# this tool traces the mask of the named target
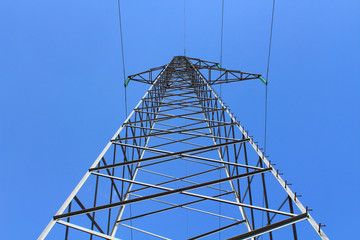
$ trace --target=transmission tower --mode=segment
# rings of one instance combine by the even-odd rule
[[[309,213],[310,209],[304,207],[299,200],[300,195],[290,189],[289,183],[281,178],[281,173],[277,171],[248,133],[213,89],[211,85],[256,79],[260,79],[265,82],[261,75],[224,69],[217,63],[177,55],[166,65],[127,77],[125,87],[131,80],[152,85],[125,121],[117,131],[42,233],[38,239],[110,239],[270,239],[299,239],[304,232],[313,234],[311,238],[328,239],[321,227]]]

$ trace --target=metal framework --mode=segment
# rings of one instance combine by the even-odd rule
[[[262,78],[262,75],[229,70],[220,67],[218,63],[176,55],[167,65],[129,76],[127,84],[130,80],[150,84],[151,87],[117,131],[42,233],[38,239],[129,239],[198,239],[202,238],[241,239],[299,239],[302,231],[313,228],[313,233],[322,239],[328,239],[318,223],[309,215],[309,209],[301,204],[298,195],[290,190],[288,182],[283,179],[252,138],[213,89],[211,85]]]

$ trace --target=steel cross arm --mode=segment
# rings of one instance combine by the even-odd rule
[[[160,164],[166,162],[173,161],[178,159],[182,159],[184,160],[193,162],[209,166],[214,167],[218,167],[218,165],[216,165],[204,162],[198,161],[191,159],[187,159],[182,156],[175,156],[175,157],[168,159],[155,162],[151,163],[145,165],[145,164],[140,167],[141,168],[147,167],[148,166]]]
[[[175,105],[176,106],[180,105],[186,107],[192,107],[194,106],[190,104],[192,104],[196,102],[197,101],[182,101],[178,103],[176,103],[173,101],[169,102],[167,102],[162,104],[162,107],[167,107]],[[137,108],[136,111],[142,110],[153,109],[151,108],[155,108],[158,106],[151,106],[153,107],[149,107]],[[146,101],[149,102],[153,102],[151,101]]]
[[[191,140],[196,139],[200,137],[201,136],[193,136],[177,140],[176,139],[160,136],[155,136],[155,138],[157,138],[164,139],[169,141],[168,143],[164,143],[150,146],[153,147],[157,147],[164,146],[176,143],[182,143],[194,146],[200,147],[204,147],[204,145],[202,145],[190,142],[188,141]],[[235,139],[230,139],[233,140],[237,140]]]
[[[187,103],[188,100],[194,99],[195,98],[191,96],[187,96],[182,99],[174,99],[170,97],[166,97],[166,99],[169,100],[165,103]],[[159,104],[162,102],[146,99],[145,98],[144,102],[151,103],[155,103]]]
[[[246,168],[255,169],[259,170],[264,168],[259,167],[242,164],[217,160],[216,159],[212,159],[199,156],[191,155],[178,152],[173,152],[146,147],[147,148],[144,147],[120,143],[116,143],[114,144],[120,145],[137,148],[155,152],[167,154],[167,156],[163,155],[158,156],[154,156],[157,157],[162,158],[175,155],[179,155],[183,157],[193,158],[201,160],[219,163],[229,165]],[[199,150],[210,149],[212,149],[209,147],[213,146],[218,147],[219,144],[215,145],[197,148],[197,150],[194,149],[195,152]],[[229,142],[226,144],[226,142],[224,143],[220,143],[228,145],[234,143]],[[248,140],[246,139],[242,139],[244,140],[236,140],[238,141],[242,141],[244,142]],[[131,164],[132,163],[126,162],[123,163],[127,163]],[[191,149],[189,150],[184,150],[186,151],[190,151]],[[97,170],[96,168],[95,170],[91,170],[93,171]],[[109,166],[111,165],[107,165],[105,166]],[[137,160],[132,160],[135,161]],[[100,168],[102,167],[97,167]]]
[[[167,124],[157,123],[160,125],[171,127],[170,129],[153,129],[159,132],[153,133],[154,134],[153,136],[157,135],[172,134],[191,134],[188,132],[195,132],[203,134],[201,136],[203,137],[204,134],[207,135],[199,130],[209,129],[208,128],[207,126],[201,127],[191,128],[187,128],[187,127],[207,122],[205,121],[198,121],[194,123],[181,126],[175,126]],[[212,122],[215,123],[220,123],[217,125],[212,125],[212,128],[218,128],[233,125],[237,124],[235,123],[231,123],[216,121]],[[133,125],[135,126],[129,126],[131,127],[143,129],[151,129],[147,127],[137,126]],[[139,136],[138,136],[126,138],[121,138],[121,140],[124,139],[129,139],[143,137],[143,135]],[[180,128],[183,130],[179,130],[175,131],[176,128]],[[194,121],[196,120],[192,119],[190,119]],[[195,133],[190,133],[193,134]]]
[[[193,90],[192,92],[180,93],[177,94],[173,93],[168,93],[168,92],[163,96],[168,97],[175,97],[173,96],[177,97],[181,97],[186,96],[192,94],[194,94]],[[202,92],[210,92],[209,90],[205,90]]]
[[[169,93],[181,91],[183,91],[185,93],[189,92],[193,92],[194,90],[189,88],[188,86],[183,86],[185,85],[176,87],[168,88],[170,89],[166,92]]]
[[[143,171],[157,175],[162,176],[173,179],[168,181],[166,181],[155,185],[158,185],[156,186],[164,185],[170,183],[172,183],[178,181],[182,181],[194,184],[199,184],[199,183],[187,180],[185,179],[190,178],[196,176],[197,176],[222,169],[222,167],[218,167],[218,168],[211,169],[203,172],[201,172],[183,177],[182,178],[178,178],[171,176],[159,173],[145,169],[141,169],[139,170]],[[131,191],[131,193],[132,193],[146,189],[151,188],[149,187],[144,187]],[[226,190],[225,190],[214,187],[208,186],[207,187],[217,190],[228,192],[231,192]]]
[[[158,114],[163,115],[172,116],[176,117],[174,116],[181,118],[189,120],[192,120],[197,121],[203,123],[209,122],[210,123],[217,123],[224,124],[225,122],[225,124],[228,122],[220,121],[213,120],[207,119],[203,119],[192,117],[182,116],[170,114],[165,114],[162,112]],[[203,112],[205,111],[199,111],[196,113],[207,113],[207,111]],[[171,125],[172,127],[177,128],[179,127],[177,126]],[[231,122],[230,124],[236,124]]]
[[[190,94],[193,94],[193,92],[178,93],[177,94],[175,93],[168,92],[163,95],[166,97],[181,97],[186,96]]]
[[[161,197],[174,194],[179,193],[196,196],[201,196],[201,198],[206,197],[198,194],[187,192],[188,191],[223,182],[225,182],[261,173],[266,172],[271,170],[271,168],[264,168],[266,169],[252,171],[252,172],[245,173],[238,175],[211,181],[181,188],[177,189],[174,189],[156,186],[157,185],[148,184],[132,180],[110,176],[98,173],[92,173],[92,174],[104,177],[111,178],[118,180],[136,184],[147,186],[152,186],[159,189],[167,191],[165,192],[157,193],[134,199],[131,199],[109,204],[107,204],[86,209],[65,213],[59,215],[55,215],[54,220],[88,213],[116,207],[120,206],[134,203],[147,200],[153,198]],[[222,201],[222,199],[218,199],[216,200]],[[280,211],[270,210],[273,211],[278,212]],[[286,213],[288,215],[294,215],[290,214]]]
[[[221,143],[216,145],[212,145],[199,148],[190,149],[177,152],[167,152],[162,150],[158,150],[156,151],[161,151],[167,153],[163,155],[162,155],[144,158],[130,161],[113,164],[108,165],[104,166],[90,168],[89,171],[91,172],[99,170],[111,168],[128,165],[137,163],[142,162],[154,160],[161,158],[165,158],[170,156],[179,155],[183,155],[187,153],[194,152],[207,149],[211,149],[232,144],[241,143],[247,141],[249,141],[249,139],[244,139],[242,140],[238,140],[230,142]],[[113,141],[114,144],[123,145],[125,144],[120,143],[114,143]],[[144,149],[146,150],[150,150],[149,148]],[[141,148],[145,148],[141,147],[137,146],[137,147]],[[150,149],[154,151],[156,150],[152,149]],[[190,155],[185,155],[188,156],[192,156]]]
[[[111,140],[113,141],[111,142],[115,142],[119,140],[128,140],[138,138],[143,138],[147,137],[163,135],[174,134],[182,134],[194,136],[205,137],[209,137],[208,135],[202,134],[191,133],[189,132],[206,129],[209,127],[197,127],[199,128],[185,129],[176,131],[164,129],[152,129],[157,131],[159,131],[155,133],[151,133],[147,135],[143,135],[124,138]],[[212,126],[213,128],[218,127],[222,127],[230,125],[234,125],[236,123],[227,123],[220,125]],[[137,126],[128,126],[131,127],[143,129],[147,129],[149,130],[152,128]]]
[[[159,116],[160,115],[171,117],[175,117],[182,118],[186,119],[191,120],[202,122],[206,122],[219,123],[225,123],[222,121],[210,120],[206,119],[202,119],[190,117],[186,117],[186,114],[185,116],[181,115],[166,114],[162,112],[159,112]],[[218,108],[204,107],[208,109],[219,110],[225,110],[222,108],[220,109]],[[203,111],[203,110],[201,111],[197,111],[196,114],[205,113],[209,112],[207,111]],[[149,112],[142,112],[145,113],[151,113]],[[143,111],[139,111],[137,112],[141,112]],[[193,107],[195,107],[194,105]]]
[[[187,57],[188,60],[196,61],[196,63],[192,63],[196,66],[201,66],[202,63],[205,66],[213,66],[217,67],[219,64],[220,63],[204,60],[203,60],[196,58]]]
[[[235,221],[241,221],[241,220],[229,217],[222,215],[217,214],[201,210],[189,207],[186,207],[186,205],[194,204],[195,202],[204,201],[206,200],[202,199],[186,203],[182,204],[175,204],[159,200],[155,199],[149,199],[156,202],[164,203],[165,204],[172,205],[172,207],[170,207],[143,214],[132,217],[125,219],[120,220],[120,222],[126,221],[141,217],[146,216],[147,216],[161,212],[162,212],[178,208],[184,208],[193,211],[203,213],[214,216]],[[129,194],[138,197],[142,197],[144,196],[133,194]],[[223,196],[229,194],[233,192],[228,192],[230,193],[221,194],[219,194]]]
[[[174,99],[170,97],[166,97],[166,104],[175,104],[190,103],[194,102],[193,98],[190,96],[185,97],[187,98],[183,97],[183,99]],[[145,102],[154,103],[158,103],[160,102],[152,100],[148,100]]]
[[[202,66],[192,65],[199,70],[202,69],[207,69],[209,70],[209,76],[208,83],[211,85],[223,83],[228,83],[238,81],[242,81],[246,80],[257,79],[261,77],[261,75],[259,74],[250,73],[234,70],[230,70],[222,68],[219,69],[218,67],[214,66]],[[211,81],[211,73],[210,71],[220,71],[221,75],[215,79]]]
[[[170,142],[154,145],[151,146],[151,148],[154,148],[162,146],[166,146],[177,143],[182,143],[194,146],[200,147],[204,147],[204,145],[197,144],[189,142],[187,141],[194,139],[199,138],[199,136],[194,136],[187,138],[183,139],[175,140],[174,139],[160,136],[154,136],[157,138],[166,139],[164,140],[169,140]],[[234,138],[233,140],[235,140]]]
[[[224,203],[240,206],[252,209],[275,213],[287,216],[292,216],[290,217],[296,216],[296,214],[284,212],[272,209],[261,207],[256,206],[242,203],[229,201],[224,199],[220,199],[203,195],[189,192],[181,192],[179,193],[195,197],[201,198],[204,200],[210,200],[219,202]],[[169,188],[161,187],[154,185],[141,182],[133,181],[136,184],[147,186],[163,190],[174,190]],[[118,180],[130,182],[132,180],[118,178],[116,177],[111,176],[103,175],[104,177],[113,178]],[[245,174],[254,173],[255,171],[254,172],[244,173]],[[98,173],[95,174],[99,175]]]
[[[171,103],[163,103],[162,107],[167,107],[171,109],[176,109],[197,108],[199,107],[195,106],[190,104],[195,102],[196,101],[190,101],[192,102],[187,102]],[[205,108],[210,109],[218,110],[222,110],[222,108],[205,107]],[[136,109],[136,111],[141,112],[141,110],[146,110],[150,108],[143,108],[141,109]],[[170,107],[172,106],[178,106],[176,107]],[[191,105],[189,105],[185,104],[188,103]],[[148,112],[146,111],[145,111],[146,113]]]
[[[142,122],[157,121],[157,122],[162,121],[169,120],[174,118],[186,116],[200,114],[203,112],[201,111],[197,112],[194,112],[186,114],[178,115],[173,116],[175,117],[167,117],[159,118],[155,120],[156,119],[150,119],[139,121],[134,121],[126,123],[124,123],[124,125],[140,123]],[[208,113],[220,111],[224,111],[224,109],[217,109],[219,110],[214,110],[206,111],[206,113]]]
[[[272,224],[271,224],[261,228],[256,229],[250,232],[245,233],[231,238],[226,239],[228,240],[240,240],[247,239],[253,237],[254,237],[270,232],[283,227],[294,224],[295,223],[304,220],[308,218],[308,213],[305,213],[298,215]]]
[[[155,80],[159,76],[162,74],[165,69],[167,65],[163,65],[165,66],[156,67],[158,68],[153,68],[149,70],[139,73],[131,75],[128,76],[128,79],[135,81],[149,84],[153,84]],[[159,70],[161,70],[161,71],[153,81],[152,77],[152,73]],[[146,78],[143,76],[141,76],[148,73],[150,77]]]
[[[164,110],[167,111],[176,110],[180,109],[184,110],[191,111],[199,113],[200,112],[189,108],[197,108],[195,109],[199,108],[193,105],[177,104],[167,104],[165,103],[163,107],[167,107],[168,109]],[[151,111],[143,111],[147,109],[136,109],[135,111],[140,113],[153,114],[155,114]],[[216,110],[224,110],[221,108],[205,107],[205,109]],[[165,111],[163,110],[160,112],[164,112]],[[178,116],[182,116],[180,115],[175,115]],[[175,106],[177,107],[172,107]]]

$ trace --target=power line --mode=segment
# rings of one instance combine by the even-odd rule
[[[224,0],[222,0],[222,7],[221,22],[221,42],[220,46],[221,44],[220,49],[220,66],[222,69],[222,60],[223,44],[223,27],[224,11]],[[221,82],[220,84],[220,97],[221,95]]]
[[[273,0],[272,13],[271,21],[270,36],[269,40],[268,57],[267,66],[266,77],[265,96],[265,100],[264,119],[264,155],[266,154],[267,134],[267,115],[268,95],[268,85],[269,81],[268,77],[270,66],[271,47],[272,43],[272,42],[273,22],[274,18],[275,0]],[[264,212],[262,212],[262,225],[263,227],[264,216]],[[264,208],[265,199],[264,195],[262,205]],[[261,235],[261,239],[263,239],[263,235]]]
[[[119,20],[120,34],[121,40],[121,44],[122,60],[123,72],[123,76],[124,82],[126,81],[125,74],[125,63],[124,56],[123,39],[122,28],[121,13],[120,0],[118,0],[118,4]],[[127,103],[126,86],[125,89],[125,111],[127,117]]]
[[[126,78],[125,62],[124,52],[123,41],[122,27],[121,14],[120,0],[118,0],[118,9],[120,33],[121,43],[122,61],[123,71],[123,75],[124,83],[126,82]],[[126,84],[124,84],[124,91],[125,115],[125,119],[128,115],[127,110],[127,95]],[[129,206],[130,214],[130,218],[132,217],[132,213],[131,204]],[[133,230],[131,227],[131,239],[133,239]],[[126,151],[127,157],[128,159],[128,150],[126,147]],[[130,221],[130,226],[132,226],[132,218]],[[125,140],[125,143],[127,143],[127,140]]]
[[[268,53],[268,59],[267,64],[266,79],[267,83],[265,89],[265,120],[264,139],[264,153],[266,153],[266,146],[267,140],[266,142],[267,136],[267,109],[268,95],[268,91],[267,87],[269,82],[269,78],[268,78],[270,66],[271,47],[272,43],[273,22],[274,18],[275,2],[275,0],[273,0],[272,13],[271,24],[270,35]]]

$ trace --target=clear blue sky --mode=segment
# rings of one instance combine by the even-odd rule
[[[125,118],[123,98],[121,52],[116,0],[76,0],[34,1],[0,0],[0,145],[2,170],[0,176],[0,203],[1,207],[0,230],[2,239],[36,239],[43,229]],[[293,189],[303,195],[302,202],[314,209],[313,218],[326,224],[325,231],[331,239],[352,239],[360,234],[358,224],[360,189],[360,161],[359,156],[360,136],[360,2],[355,0],[317,1],[291,1],[277,0],[274,23],[273,42],[269,84],[268,154],[284,174],[284,178],[293,183]],[[123,0],[122,6],[126,75],[168,63],[173,55],[183,55],[183,1],[155,1]],[[272,0],[245,1],[225,0],[223,67],[266,75],[267,58]],[[221,1],[187,1],[187,55],[218,62],[220,53],[220,33]],[[223,88],[223,98],[238,118],[262,145],[264,132],[264,87],[260,81],[233,84]],[[148,87],[139,83],[129,83],[129,108],[133,108]]]

